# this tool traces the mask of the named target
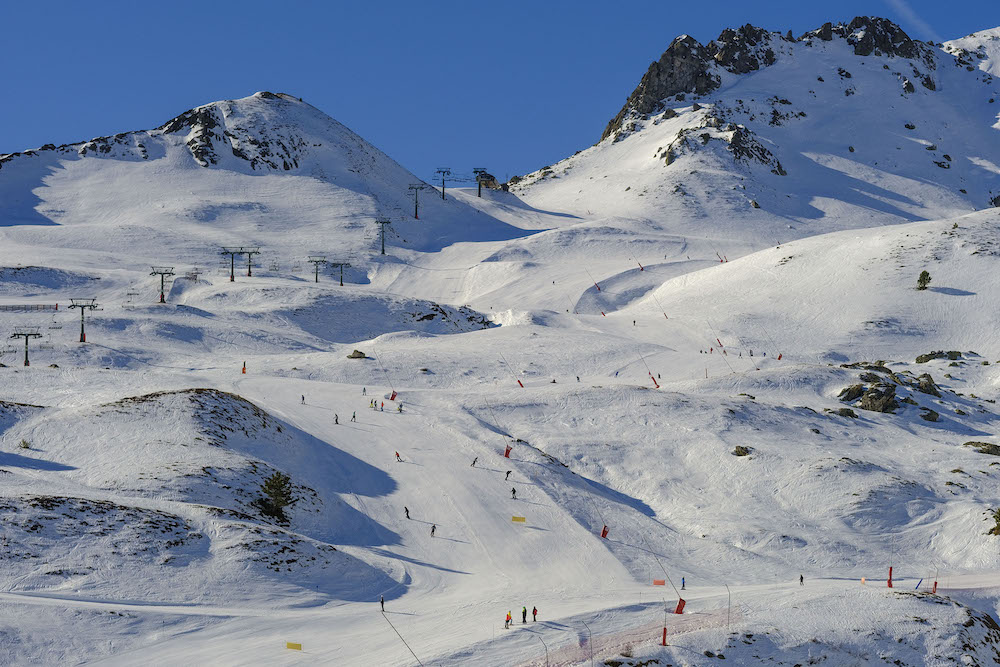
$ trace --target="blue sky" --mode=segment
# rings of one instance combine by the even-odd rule
[[[254,0],[150,3],[138,1],[63,2],[8,0],[0,11],[0,85],[0,153],[156,126],[192,106],[267,90],[298,95],[342,122],[426,180],[438,165],[465,172],[481,165],[502,178],[550,164],[594,143],[649,66],[678,34],[689,33],[704,44],[724,29],[747,23],[798,35],[827,21],[848,21],[857,14],[891,17],[916,39],[948,39],[1000,25],[1000,4],[995,0],[940,1],[894,0],[815,2],[605,2],[544,0],[479,3],[438,0],[402,2],[258,2]]]

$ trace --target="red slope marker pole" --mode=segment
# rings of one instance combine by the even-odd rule
[[[592,281],[599,292],[602,290],[596,281],[586,268],[585,270]]]

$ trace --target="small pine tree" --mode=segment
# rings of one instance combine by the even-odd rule
[[[991,513],[990,518],[995,521],[995,526],[990,529],[987,534],[995,535],[1000,536],[1000,509],[994,509]]]
[[[928,271],[924,270],[920,274],[917,281],[917,290],[926,290],[928,285],[931,281],[931,277]]]
[[[261,490],[264,495],[255,500],[253,504],[266,516],[270,516],[281,523],[287,523],[288,519],[283,509],[293,504],[297,500],[292,497],[292,488],[290,477],[276,470],[261,486]]]

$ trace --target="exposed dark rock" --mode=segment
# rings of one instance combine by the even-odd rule
[[[775,34],[761,28],[747,24],[737,29],[724,29],[717,39],[707,45],[717,63],[729,71],[738,74],[744,74],[773,64],[776,58],[775,53],[769,45]]]
[[[617,132],[629,117],[647,115],[659,109],[663,99],[682,93],[705,94],[720,86],[720,78],[710,71],[713,63],[712,54],[695,39],[686,34],[675,39],[657,61],[652,63],[640,82],[616,117],[609,123],[601,137],[601,141]]]
[[[917,379],[918,382],[917,387],[918,391],[939,397],[941,396],[940,392],[931,375],[926,373],[921,375]]]
[[[899,26],[887,19],[875,17],[855,17],[847,27],[847,40],[854,48],[854,54],[860,56],[879,55],[895,56],[912,59],[916,59],[924,55],[921,49],[928,48],[918,42],[914,42]]]
[[[837,395],[839,399],[844,402],[853,402],[862,396],[866,392],[863,384],[856,384],[845,388]]]
[[[942,351],[935,351],[930,353],[920,355],[916,357],[916,363],[925,363],[931,360],[938,359],[947,359],[954,361],[962,358],[962,353],[959,351],[950,351],[946,352]]]
[[[921,411],[920,417],[927,421],[933,422],[937,422],[939,418],[939,414],[935,411],[929,408],[923,407]]]
[[[970,441],[963,444],[964,447],[971,447],[976,449],[980,453],[996,456],[1000,456],[1000,446],[992,443],[977,441]]]
[[[909,79],[904,79],[903,85],[903,89],[905,93],[915,93],[915,88],[912,83]]]
[[[899,405],[895,398],[895,386],[889,385],[881,388],[873,387],[867,390],[862,397],[858,407],[867,410],[886,413],[891,413],[898,409]]]

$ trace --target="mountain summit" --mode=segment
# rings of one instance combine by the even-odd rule
[[[512,181],[514,191],[539,207],[654,220],[684,234],[703,233],[710,227],[727,235],[777,240],[845,228],[956,216],[1000,204],[1000,170],[994,157],[1000,150],[998,124],[1000,86],[989,70],[993,33],[978,33],[964,42],[932,45],[911,39],[899,26],[884,18],[858,17],[848,23],[826,24],[797,38],[749,25],[726,30],[705,46],[686,34],[676,38],[645,74],[618,114],[609,122],[597,144],[569,158]]]
[[[203,239],[203,248],[251,243],[276,248],[294,243],[300,255],[331,246],[331,238],[337,238],[338,253],[349,254],[376,247],[375,217],[384,217],[394,222],[386,242],[415,250],[435,250],[460,240],[509,239],[522,233],[459,201],[432,196],[429,186],[360,136],[318,109],[291,95],[259,92],[252,96],[202,105],[174,117],[156,129],[120,133],[87,141],[0,155],[0,227],[23,225],[113,225],[119,232],[109,232],[100,243],[128,252],[136,247],[130,240],[145,236],[158,238],[169,245],[176,237],[176,252],[200,264],[191,254],[194,237]],[[411,185],[420,185],[428,190],[420,200],[422,220],[415,220]],[[94,244],[94,235],[79,234],[80,244]],[[67,243],[69,236],[62,234],[59,243]]]

